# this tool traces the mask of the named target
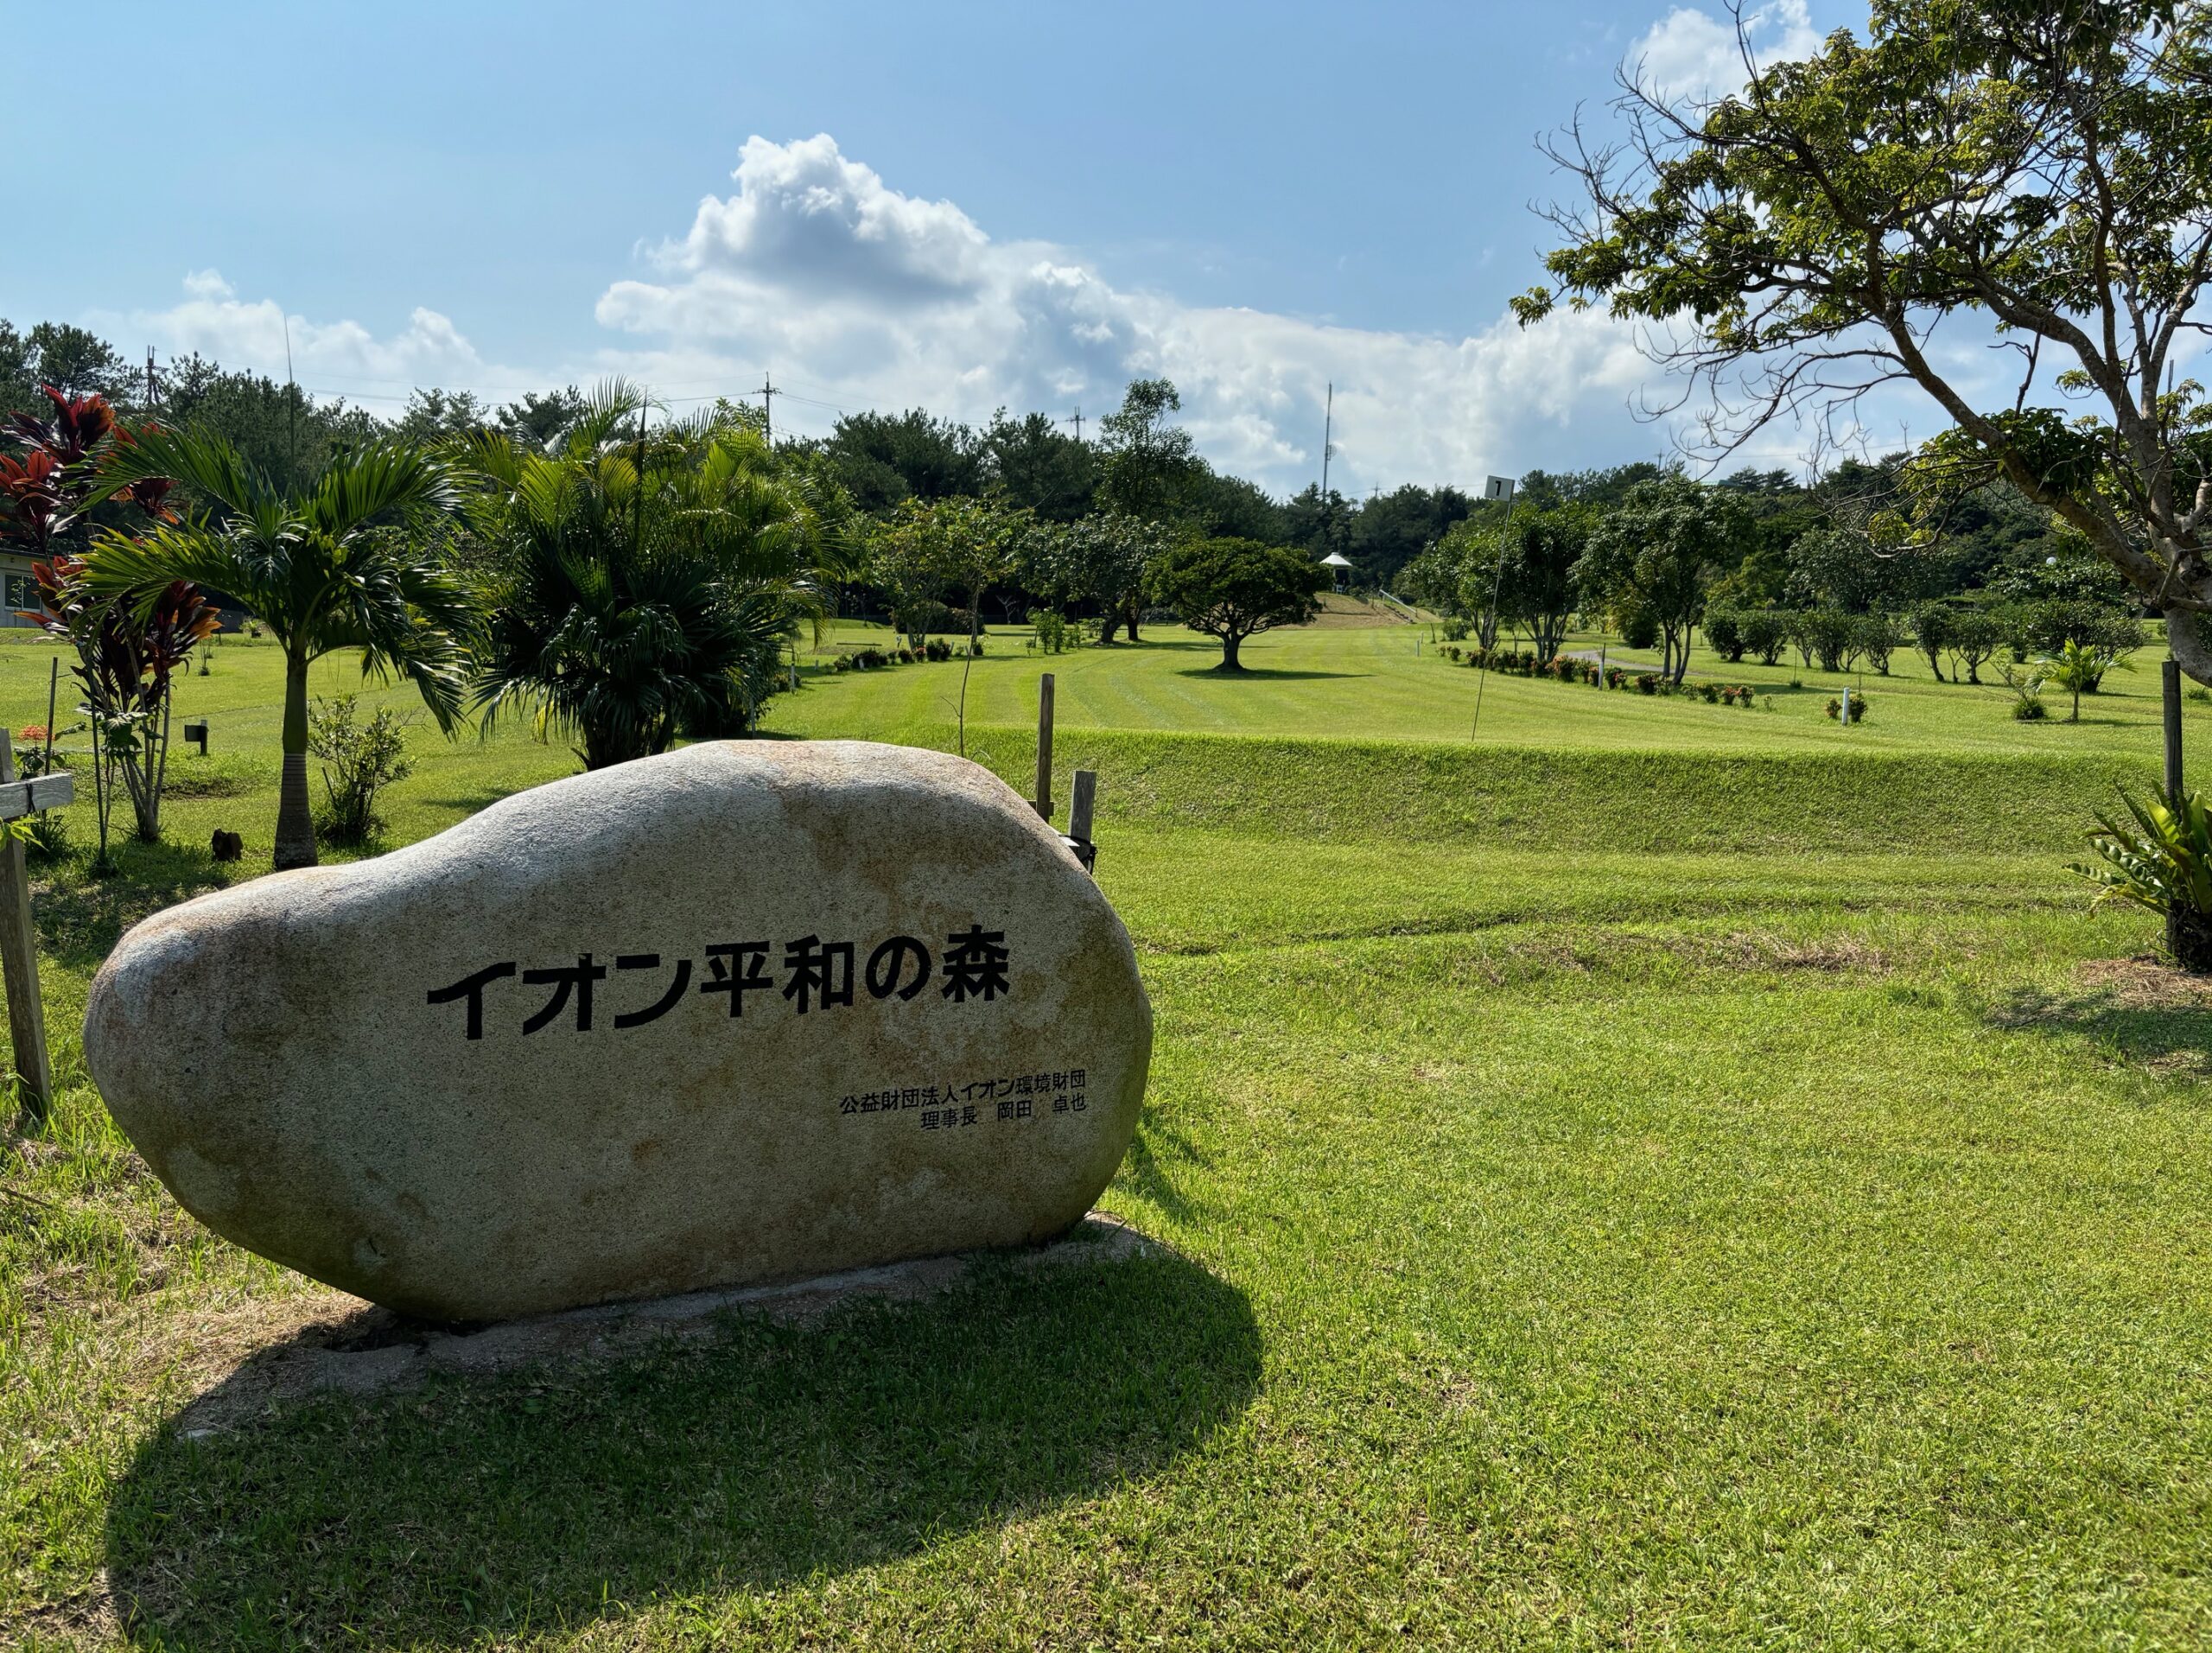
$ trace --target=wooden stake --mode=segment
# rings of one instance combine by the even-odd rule
[[[2162,663],[2162,677],[2164,747],[2164,785],[2169,807],[2178,807],[2183,795],[2182,733],[2182,694],[2178,661],[2170,658]]]
[[[2164,789],[2169,807],[2178,811],[2183,797],[2181,673],[2177,660],[2170,658],[2162,663]],[[2170,909],[2167,916],[2166,938],[2169,952],[2178,955],[2178,929],[2177,915]]]
[[[1042,818],[1050,821],[1053,811],[1052,788],[1052,753],[1055,684],[1054,674],[1048,672],[1040,675],[1039,688],[1036,791],[1033,804]]]
[[[1069,836],[1084,842],[1090,842],[1091,837],[1096,781],[1096,774],[1093,771],[1079,769],[1074,774],[1071,811]]]
[[[0,851],[0,981],[4,982],[16,1072],[22,1098],[22,1128],[28,1133],[42,1128],[50,1112],[52,1082],[45,1036],[25,844],[10,832]],[[12,741],[6,728],[0,727],[0,783],[16,779]]]

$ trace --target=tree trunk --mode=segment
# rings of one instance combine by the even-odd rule
[[[303,654],[287,656],[285,698],[282,731],[283,758],[274,863],[278,870],[315,866],[319,861],[312,815],[307,766],[308,730],[308,661]]]
[[[2163,611],[2169,652],[2179,664],[2183,673],[2200,683],[2212,684],[2212,653],[2198,627],[2199,616],[2187,609],[2170,608]]]
[[[2189,908],[2176,908],[2170,913],[2169,938],[2178,968],[2193,974],[2212,974],[2212,918]]]
[[[141,726],[140,745],[125,766],[125,776],[133,806],[137,836],[142,842],[153,843],[160,842],[159,814],[168,729],[168,700],[166,683],[162,690],[162,711],[159,724],[149,715]]]
[[[1138,602],[1133,601],[1127,606],[1124,619],[1129,640],[1133,645],[1140,642],[1139,626],[1141,610]]]
[[[1217,669],[1224,671],[1234,672],[1242,671],[1239,652],[1242,639],[1233,633],[1225,634],[1221,638],[1224,656]]]

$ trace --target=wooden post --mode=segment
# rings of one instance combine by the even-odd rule
[[[2182,737],[2182,695],[2178,660],[2170,658],[2162,663],[2164,789],[2169,807],[2178,811],[2183,795]],[[2170,908],[2166,924],[2166,940],[2169,952],[2178,957],[2177,916]]]
[[[1069,836],[1087,843],[1091,838],[1096,780],[1096,772],[1078,768],[1074,774],[1071,799]]]
[[[2179,664],[2170,658],[2162,664],[2162,677],[2164,747],[2164,786],[2169,807],[2178,807],[2183,794],[2182,734],[2182,695]]]
[[[1049,822],[1053,811],[1052,790],[1052,753],[1055,683],[1054,674],[1048,672],[1040,675],[1039,686],[1036,792],[1033,803],[1039,816]]]
[[[51,774],[53,771],[52,757],[54,737],[54,725],[57,706],[59,658],[57,654],[50,662],[49,696],[48,715],[46,724],[41,768],[41,774]]]
[[[9,833],[0,851],[0,981],[4,982],[16,1071],[22,1097],[22,1128],[27,1132],[42,1128],[49,1114],[51,1103],[51,1075],[45,1038],[25,844]],[[0,727],[0,782],[14,781],[16,773],[10,738],[4,727]]]

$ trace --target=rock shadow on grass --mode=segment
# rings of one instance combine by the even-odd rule
[[[540,1365],[493,1377],[440,1377],[413,1391],[306,1401],[270,1411],[241,1430],[193,1439],[167,1426],[143,1448],[115,1491],[105,1536],[109,1583],[132,1640],[147,1646],[340,1642],[380,1646],[488,1638],[616,1617],[673,1597],[751,1590],[893,1561],[963,1532],[1096,1494],[1196,1452],[1246,1408],[1260,1384],[1260,1335],[1243,1293],[1160,1249],[1103,1267],[1025,1268],[1005,1260],[982,1266],[960,1287],[922,1303],[852,1302],[811,1323],[734,1316],[709,1343],[658,1343],[645,1357],[590,1365]]]

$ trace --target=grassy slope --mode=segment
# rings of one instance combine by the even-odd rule
[[[0,1484],[0,1626],[96,1633],[97,1574],[144,1604],[143,1638],[178,1645],[322,1641],[1020,1645],[1164,1640],[1252,1646],[1521,1641],[1570,1645],[2187,1643],[2212,1637],[2202,1375],[2212,1361],[2206,1012],[2143,972],[2096,963],[2148,945],[2142,919],[2089,919],[2056,862],[2097,775],[2143,764],[2116,728],[2062,730],[2021,767],[1928,749],[1883,758],[1808,723],[1761,762],[1714,747],[1695,765],[1615,750],[1579,722],[1549,757],[1426,745],[1063,733],[1116,802],[1101,875],[1138,939],[1161,1032],[1147,1120],[1108,1200],[1185,1259],[1049,1281],[1009,1272],[940,1306],[858,1313],[814,1332],[746,1325],[714,1350],[282,1414],[241,1436],[184,1442],[161,1429],[211,1317],[291,1282],[197,1230],[139,1171],[81,1083],[12,1183],[48,1205],[0,1203],[0,1446],[25,1472]],[[66,868],[41,898],[61,1040],[114,923],[209,869],[184,853],[140,858],[141,879],[92,889]],[[440,755],[396,814],[411,836],[479,795],[564,768],[560,754],[512,739]],[[778,717],[860,734],[870,696],[918,695],[918,669],[818,685]],[[1255,724],[1279,725],[1304,679],[1237,684]],[[1428,740],[1366,701],[1320,728]],[[273,800],[259,783],[208,804],[265,835]],[[1027,765],[1027,736],[1000,729],[976,741],[1008,773]],[[233,720],[241,774],[260,761],[245,680]],[[0,712],[20,724],[12,650],[1,656]],[[1034,664],[1002,662],[1009,722]],[[1382,633],[1335,630],[1345,661]],[[924,705],[896,728],[938,739]]]

